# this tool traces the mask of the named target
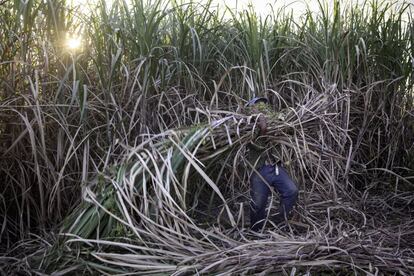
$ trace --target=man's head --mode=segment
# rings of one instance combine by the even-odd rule
[[[268,104],[269,102],[267,98],[261,97],[255,97],[253,98],[247,102],[245,106],[248,107],[254,106],[255,104],[262,103]]]

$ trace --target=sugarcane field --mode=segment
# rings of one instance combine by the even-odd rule
[[[0,275],[374,275],[414,275],[414,2],[401,0],[262,0],[0,0]]]

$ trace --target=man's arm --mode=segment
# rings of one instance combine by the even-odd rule
[[[262,115],[259,115],[258,123],[259,129],[260,130],[259,133],[260,136],[265,135],[267,132],[267,121],[265,115],[261,114]],[[255,113],[259,113],[260,112],[256,109],[258,108],[253,108],[253,112]]]
[[[265,116],[264,115],[260,115],[258,124],[259,122],[260,134],[261,136],[266,134],[267,132],[267,121]]]

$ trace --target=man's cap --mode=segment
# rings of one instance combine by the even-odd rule
[[[267,98],[263,97],[254,97],[245,104],[246,107],[251,106],[260,102],[267,103],[269,103],[269,100]]]

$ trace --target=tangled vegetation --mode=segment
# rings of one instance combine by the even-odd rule
[[[292,275],[311,273],[342,274],[395,274],[408,275],[414,271],[414,194],[414,78],[414,27],[411,3],[373,1],[356,6],[346,6],[335,0],[333,7],[321,1],[319,13],[306,12],[298,19],[285,8],[270,11],[268,17],[260,17],[251,9],[238,13],[230,11],[226,17],[210,3],[153,0],[115,1],[110,7],[102,0],[86,14],[68,5],[65,0],[47,0],[7,1],[0,1],[0,182],[3,186],[0,198],[1,243],[0,272],[7,275],[40,273],[73,274],[212,274],[224,275],[281,273]],[[270,216],[264,231],[258,233],[248,230],[249,174],[254,170],[246,161],[248,144],[254,135],[260,112],[271,113],[266,139],[268,146],[276,151],[299,186],[299,202],[289,223],[283,226],[274,225]],[[258,114],[246,114],[244,105],[253,95],[270,98],[270,110],[259,109]],[[67,47],[68,35],[82,37],[81,48]],[[269,213],[276,213],[278,195],[273,193]]]

